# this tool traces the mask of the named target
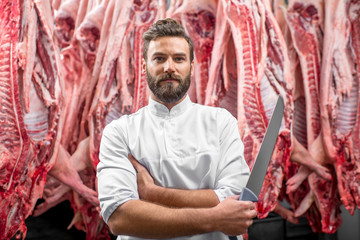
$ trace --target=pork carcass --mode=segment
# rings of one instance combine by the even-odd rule
[[[51,2],[52,7],[54,10],[58,10],[59,6],[60,7],[62,0],[52,0],[52,4]]]
[[[130,113],[133,102],[133,98],[128,85],[133,84],[134,78],[133,71],[129,64],[133,62],[130,52],[131,29],[133,28],[132,8],[132,4],[131,0],[126,2],[116,2],[115,5],[114,15],[110,27],[110,33],[111,38],[108,39],[108,43],[103,57],[102,64],[97,66],[99,69],[95,68],[94,71],[98,72],[98,80],[92,104],[89,113],[89,128],[90,139],[89,144],[90,152],[94,167],[96,168],[98,160],[98,149],[102,135],[102,131],[106,124],[105,117],[109,112],[107,108],[108,103],[111,106],[116,99],[117,101],[116,107]],[[123,64],[128,67],[125,71],[121,72],[118,68]],[[119,55],[126,55],[127,58],[120,58],[123,61],[119,61]],[[114,111],[118,114],[122,112]],[[99,98],[103,95],[102,99]]]
[[[82,76],[83,81],[79,85],[84,90],[80,95],[83,108],[79,109],[80,111],[71,112],[77,117],[77,127],[79,131],[77,131],[77,139],[79,140],[85,136],[80,136],[80,129],[85,127],[81,125],[81,116],[87,116],[89,104],[86,104],[86,101],[93,92],[91,76],[95,64],[100,37],[100,31],[106,29],[103,25],[104,17],[107,19],[111,18],[113,11],[107,7],[114,8],[114,1],[103,1],[100,5],[96,6],[92,11],[87,14],[84,20],[79,27],[78,32],[75,33],[75,37],[80,49],[80,55],[83,63]],[[87,239],[109,239],[108,228],[104,221],[99,217],[98,210],[98,205],[95,205],[90,201],[84,195],[77,192],[73,192],[73,197],[71,200],[71,205],[75,214],[72,222],[69,227],[74,224],[76,228],[85,232]],[[86,153],[78,151],[71,156],[71,161],[78,166],[76,168],[82,180],[86,186],[94,191],[96,190],[96,177],[93,163],[90,159],[90,153],[88,150]],[[86,138],[81,143],[77,142],[76,146],[82,149],[89,144],[88,138]]]
[[[71,45],[61,50],[61,53],[63,57],[64,76],[66,92],[65,117],[62,139],[62,145],[72,154],[76,148],[80,139],[80,127],[81,117],[84,111],[89,112],[85,109],[86,101],[86,96],[91,93],[93,89],[90,88],[91,76],[95,62],[96,54],[99,43],[101,29],[104,18],[105,12],[109,2],[108,0],[104,0],[101,4],[97,6],[87,14],[85,19],[75,31]]]
[[[192,40],[194,49],[194,76],[192,81],[195,86],[196,98],[194,101],[201,104],[205,103],[206,88],[209,76],[209,70],[213,48],[215,29],[215,20],[217,5],[215,0],[210,1],[206,0],[198,1],[183,0],[181,1],[175,1],[177,8],[173,12],[169,12],[168,16],[179,20]]]
[[[285,35],[286,31],[287,31],[286,14],[286,8],[290,1],[282,0],[272,0],[272,10],[274,14],[274,16],[280,28],[284,35]]]
[[[237,118],[237,111],[236,104],[230,104],[236,102],[236,94],[237,84],[236,80],[230,80],[231,71],[233,74],[231,79],[236,79],[236,61],[235,54],[231,55],[231,53],[235,53],[233,42],[229,25],[225,18],[225,12],[223,1],[219,1],[217,5],[216,16],[215,34],[211,59],[211,63],[209,67],[209,77],[206,89],[205,105],[220,106],[224,98],[232,100],[227,104],[225,104],[227,109]],[[231,56],[232,63],[229,68],[226,60],[227,56]],[[233,86],[230,90],[230,82]],[[229,94],[232,89],[233,94]]]
[[[1,36],[1,50],[0,54],[2,63],[1,72],[1,115],[1,162],[0,167],[1,171],[1,208],[0,239],[10,239],[19,230],[18,237],[25,237],[26,231],[25,220],[32,212],[37,200],[41,198],[47,173],[53,166],[58,153],[62,122],[60,117],[63,99],[62,86],[59,64],[60,64],[59,53],[52,39],[53,33],[52,14],[50,2],[44,1],[15,1],[1,1],[1,25],[3,29]]]
[[[332,169],[327,169],[327,164],[324,156],[321,137],[320,102],[319,94],[320,82],[321,50],[323,37],[321,32],[323,15],[322,10],[323,8],[322,1],[290,1],[287,13],[287,20],[297,54],[299,59],[301,71],[300,76],[296,77],[295,98],[295,114],[293,132],[298,144],[298,149],[308,149],[310,154],[302,154],[298,157],[294,156],[291,159],[301,165],[298,169],[297,166],[289,166],[297,169],[296,175],[293,171],[289,171],[287,186],[287,192],[295,212],[295,216],[299,216],[306,212],[309,223],[314,232],[319,232],[334,233],[341,222],[339,201],[337,199],[338,195],[336,190],[335,183],[331,176]],[[307,178],[302,187],[297,187]],[[318,176],[314,173],[309,176],[312,171],[316,171]],[[318,187],[321,181],[321,188]]]
[[[90,134],[89,129],[88,116],[94,96],[101,69],[102,63],[103,65],[103,60],[110,35],[112,32],[111,28],[112,24],[117,17],[120,12],[118,5],[122,4],[117,4],[115,9],[116,0],[112,0],[108,3],[100,31],[100,37],[97,47],[96,51],[86,50],[88,48],[84,47],[84,51],[90,53],[91,58],[93,57],[93,53],[96,52],[90,76],[89,77],[89,89],[86,94],[86,98],[84,107],[81,118],[80,128],[79,139],[83,139],[87,138]],[[91,41],[92,38],[88,39],[87,37],[81,37],[77,40],[84,43],[79,45],[87,45],[91,46],[96,43]],[[90,36],[93,35],[91,32]]]
[[[87,188],[81,181],[80,177],[77,172],[82,170],[88,165],[75,162],[70,159],[69,153],[73,153],[78,145],[79,139],[80,124],[82,112],[84,111],[86,93],[89,92],[89,79],[95,59],[96,50],[97,46],[104,13],[108,2],[104,0],[103,4],[94,9],[79,27],[76,31],[75,36],[70,46],[61,50],[62,58],[66,95],[65,107],[63,112],[64,116],[64,123],[61,142],[61,152],[56,163],[60,166],[50,171],[50,175],[54,175],[57,179],[71,187],[91,203],[96,206],[98,204],[97,195],[95,191]],[[45,203],[39,206],[37,213],[44,212],[40,209],[45,205],[53,205],[45,198]],[[56,171],[56,169],[62,169],[62,171]],[[51,201],[55,200],[52,196]]]
[[[57,44],[61,49],[70,45],[73,34],[75,30],[75,26],[77,15],[79,8],[80,0],[66,0],[61,3],[61,4],[58,10],[55,14],[55,35],[57,42]]]
[[[268,1],[263,1],[265,10],[264,16],[265,20],[262,28],[265,39],[260,41],[261,45],[260,56],[262,56],[260,63],[263,61],[264,75],[258,75],[261,77],[260,86],[261,101],[263,105],[266,118],[269,119],[269,111],[274,103],[273,97],[277,95],[281,95],[285,102],[285,106],[283,122],[268,170],[264,185],[260,194],[258,206],[260,218],[266,216],[269,212],[279,210],[282,208],[277,201],[281,190],[284,191],[281,185],[286,175],[287,168],[293,148],[292,135],[291,133],[294,107],[293,104],[293,78],[290,72],[290,64],[287,51],[287,47],[280,28],[273,15]],[[292,212],[283,210],[278,213],[287,213],[283,217],[289,221],[297,223],[297,221]],[[259,67],[260,74],[263,68]]]
[[[93,92],[91,79],[101,31],[105,14],[107,14],[106,19],[112,18],[112,10],[106,7],[113,8],[114,2],[105,0],[88,13],[83,21],[75,31],[71,45],[63,49],[62,51],[67,99],[64,112],[66,112],[62,139],[62,144],[58,158],[57,163],[63,171],[56,175],[60,181],[55,181],[48,176],[49,184],[45,186],[46,194],[44,198],[45,202],[37,206],[34,214],[39,215],[60,202],[60,201],[69,200],[74,211],[75,215],[72,222],[69,227],[73,225],[78,229],[85,231],[88,239],[109,239],[108,229],[98,214],[98,201],[96,192],[94,167],[91,161],[89,152],[82,152],[78,151],[74,153],[76,147],[83,148],[84,144],[88,145],[89,141],[85,140],[79,143],[83,136],[80,136],[81,122],[81,115],[87,115],[88,111],[86,101]],[[50,174],[55,176],[55,172],[51,171]]]
[[[94,8],[105,4],[107,5],[108,0],[107,2],[106,0],[105,3],[103,1],[93,0],[81,0],[79,4],[78,12],[77,12],[75,24],[74,33],[75,35],[75,32],[84,21],[85,18],[90,18],[86,16],[94,9]],[[98,20],[96,16],[95,16],[96,17],[94,20],[96,23]]]
[[[334,166],[337,178],[339,191],[341,200],[347,210],[353,215],[356,206],[360,206],[360,186],[359,150],[360,146],[359,141],[360,114],[359,93],[359,78],[360,36],[359,32],[360,24],[359,18],[360,1],[348,0],[350,1],[325,1],[325,18],[324,45],[323,60],[321,68],[321,81],[320,98],[321,120],[323,132],[323,142],[328,161],[328,163]]]
[[[259,196],[258,209],[258,214],[260,218],[266,217],[270,211],[279,210],[290,221],[297,222],[291,212],[286,210],[277,204],[285,172],[285,164],[289,160],[292,146],[290,134],[293,110],[292,101],[292,92],[293,88],[285,42],[268,4],[260,1],[229,1],[223,0],[219,9],[223,9],[221,13],[217,12],[217,16],[223,13],[230,30],[224,24],[220,26],[221,30],[216,29],[225,39],[229,39],[228,31],[230,31],[232,41],[222,45],[215,40],[215,44],[228,48],[223,50],[218,50],[220,57],[215,57],[216,61],[210,68],[211,84],[216,83],[215,87],[208,84],[206,102],[209,106],[219,104],[224,98],[233,99],[223,106],[238,117],[240,134],[245,146],[244,152],[247,163],[252,168],[256,154],[259,148],[275,104],[277,95],[281,95],[285,101],[285,115],[270,165],[264,182],[264,186]],[[219,77],[220,68],[226,68],[225,74]]]

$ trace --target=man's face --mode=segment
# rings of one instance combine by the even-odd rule
[[[175,103],[181,100],[189,88],[190,82],[191,72],[193,65],[190,61],[190,52],[188,43],[184,38],[178,37],[162,37],[150,42],[149,44],[146,63],[145,63],[148,85],[155,99],[165,103]]]

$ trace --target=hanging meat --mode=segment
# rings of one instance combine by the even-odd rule
[[[340,213],[340,207],[338,199],[338,193],[334,187],[336,183],[331,177],[330,173],[334,169],[328,169],[323,152],[321,133],[320,106],[319,90],[320,86],[321,51],[323,39],[322,29],[323,27],[323,6],[322,1],[289,1],[289,6],[287,12],[287,20],[293,41],[293,45],[296,50],[299,61],[298,70],[295,74],[295,104],[294,125],[293,129],[294,137],[299,143],[301,148],[306,148],[309,152],[308,157],[303,157],[307,162],[298,162],[300,165],[293,165],[290,168],[287,184],[287,192],[294,209],[296,209],[295,216],[300,216],[305,213],[314,232],[319,232],[334,233],[334,229],[337,229],[341,222]],[[327,183],[317,187],[319,182]],[[312,170],[318,171],[318,175],[312,172]],[[309,164],[316,165],[313,169]]]
[[[194,73],[192,81],[192,85],[190,91],[192,100],[197,103],[204,104],[207,84],[208,80],[208,73],[210,65],[214,39],[215,29],[215,18],[217,5],[215,0],[210,1],[206,0],[198,1],[182,0],[180,1],[172,1],[173,7],[167,12],[167,16],[178,20],[184,26],[185,30],[192,40],[194,49]]]
[[[188,93],[193,102],[225,108],[238,119],[239,130],[244,144],[245,158],[251,169],[258,151],[278,95],[285,99],[285,115],[257,206],[259,218],[265,218],[272,210],[294,224],[304,214],[314,232],[334,233],[341,224],[340,208],[342,204],[352,214],[360,204],[360,138],[359,74],[360,70],[360,0],[331,1],[327,0],[211,0],[207,1],[171,0],[118,1],[114,0],[2,0],[0,4],[0,21],[2,28],[0,43],[1,72],[0,81],[0,120],[0,145],[1,205],[0,238],[26,237],[25,219],[31,214],[38,216],[63,201],[69,201],[75,215],[69,225],[85,232],[87,239],[109,239],[108,228],[100,217],[96,186],[96,168],[102,131],[107,124],[125,114],[131,114],[147,104],[149,96],[145,74],[142,70],[142,35],[153,22],[166,16],[173,18],[183,25],[193,42],[195,67]],[[292,209],[281,206],[281,201],[287,201]],[[43,200],[41,204],[35,204],[39,198]]]
[[[359,155],[359,126],[359,109],[359,78],[360,37],[359,30],[360,26],[359,13],[360,1],[348,0],[350,1],[335,1],[337,2],[326,1],[325,9],[326,13],[325,16],[324,47],[323,60],[321,68],[321,79],[320,102],[321,114],[323,133],[323,142],[328,163],[334,167],[341,201],[349,212],[353,214],[356,206],[360,207],[360,190],[359,186],[360,182]]]
[[[37,200],[41,198],[47,173],[54,165],[58,154],[61,132],[62,120],[60,116],[63,102],[62,81],[61,77],[59,53],[53,41],[53,35],[52,12],[48,1],[22,1],[21,6],[19,1],[0,1],[2,34],[0,55],[2,63],[1,72],[1,126],[1,166],[1,189],[0,193],[1,205],[0,239],[9,239],[18,231],[19,237],[25,236],[26,232],[25,220],[32,212]]]
[[[221,1],[218,6],[217,21],[222,22],[216,25],[219,38],[215,39],[213,61],[210,70],[210,77],[207,91],[206,104],[224,106],[238,118],[240,131],[245,147],[244,152],[245,158],[251,169],[257,152],[258,151],[274,106],[277,95],[282,95],[286,103],[286,112],[280,133],[264,184],[258,203],[258,216],[262,218],[267,216],[270,211],[276,210],[290,220],[296,222],[291,213],[282,208],[277,202],[285,173],[285,165],[289,158],[292,144],[290,135],[292,114],[292,79],[289,73],[289,61],[287,56],[285,43],[280,30],[268,6],[260,1]],[[231,39],[229,43],[223,44],[224,40]]]
[[[81,142],[79,141],[87,136],[82,123],[82,116],[86,116],[90,107],[89,99],[93,93],[91,86],[95,84],[91,80],[91,76],[95,63],[100,36],[102,30],[103,22],[105,22],[104,29],[107,29],[109,21],[112,17],[114,1],[104,1],[100,4],[89,7],[89,12],[75,32],[71,44],[62,50],[63,62],[65,77],[65,87],[67,95],[67,100],[64,107],[65,117],[61,147],[61,154],[58,158],[59,163],[64,161],[63,168],[67,174],[61,174],[62,178],[56,177],[61,181],[56,183],[56,180],[48,178],[48,184],[45,186],[46,190],[45,202],[39,205],[34,211],[34,215],[39,215],[60,202],[66,200],[70,201],[75,214],[73,219],[69,227],[73,225],[77,228],[86,232],[87,239],[109,239],[108,228],[99,216],[97,208],[98,204],[96,191],[95,170],[90,158],[89,152],[77,152],[70,157],[77,147],[81,148],[85,144],[89,142],[85,140]],[[105,15],[107,20],[104,21]]]

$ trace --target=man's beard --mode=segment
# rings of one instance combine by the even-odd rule
[[[173,103],[178,101],[185,95],[188,90],[190,86],[191,71],[189,71],[188,75],[183,79],[180,77],[174,74],[169,74],[171,73],[161,75],[158,79],[157,79],[149,73],[147,69],[146,68],[147,79],[148,85],[153,94],[161,101],[165,103]],[[179,83],[179,84],[176,88],[172,82],[166,83],[161,83],[161,81],[166,80],[168,79],[174,79],[180,82]]]

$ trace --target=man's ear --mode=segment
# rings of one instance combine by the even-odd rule
[[[194,59],[191,63],[191,67],[190,65],[191,69],[191,75],[194,74]]]
[[[146,62],[144,58],[142,58],[142,73],[146,73]]]

